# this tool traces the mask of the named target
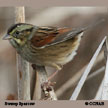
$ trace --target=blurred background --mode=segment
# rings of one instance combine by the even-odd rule
[[[56,85],[54,86],[55,92],[59,100],[68,100],[72,94],[80,78],[91,58],[102,40],[107,34],[108,36],[108,20],[107,22],[108,16],[108,9],[105,7],[49,7],[38,9],[37,9],[30,7],[25,7],[26,23],[30,23],[39,26],[50,26],[65,27],[69,27],[73,28],[82,27],[86,26],[94,22],[104,18],[106,21],[105,23],[97,26],[88,30],[84,33],[84,37],[82,38],[80,46],[77,52],[77,54],[71,62],[63,66],[63,68],[60,72],[59,70],[58,74],[51,80],[56,82]],[[0,99],[17,99],[17,83],[16,62],[16,53],[15,49],[11,46],[9,42],[7,41],[2,40],[3,35],[5,34],[7,29],[15,22],[15,8],[13,7],[0,7]],[[95,64],[82,89],[78,98],[80,100],[94,99],[100,84],[103,78],[104,72],[105,61],[104,58],[104,54],[105,53],[101,52],[98,57]],[[49,76],[56,70],[49,67],[46,67]],[[101,68],[101,72],[97,72],[97,70],[100,70]]]

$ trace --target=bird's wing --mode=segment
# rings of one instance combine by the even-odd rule
[[[49,27],[40,27],[36,32],[35,34],[31,39],[32,44],[36,47],[39,48],[45,48],[45,47],[57,44],[61,42],[63,42],[74,37],[83,32],[84,31],[80,28],[81,29],[73,29],[73,30],[70,28],[63,28]]]
[[[45,48],[45,47],[57,44],[61,42],[63,42],[72,38],[76,36],[79,36],[80,32],[82,36],[82,32],[86,30],[102,23],[106,20],[102,19],[98,21],[94,21],[96,22],[90,24],[90,25],[83,27],[75,29],[68,28],[64,28],[48,27],[39,27],[37,31],[36,29],[36,31],[32,38],[30,38],[31,41],[34,46],[38,48]]]

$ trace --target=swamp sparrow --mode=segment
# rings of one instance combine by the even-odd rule
[[[43,27],[33,25],[31,24],[21,23],[15,24],[8,29],[7,34],[3,39],[8,39],[12,45],[16,50],[18,54],[20,54],[21,57],[31,63],[34,64],[41,66],[51,66],[57,68],[59,71],[61,68],[61,66],[71,61],[76,54],[76,50],[77,50],[80,43],[81,37],[82,36],[84,31],[89,28],[102,22],[104,21],[102,20],[100,21],[83,28],[71,29],[73,28],[63,28],[51,27],[47,27],[41,26]]]

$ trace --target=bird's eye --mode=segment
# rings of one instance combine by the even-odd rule
[[[17,31],[15,33],[15,37],[18,37],[20,33],[21,32]]]
[[[19,33],[19,31],[16,31],[17,36]]]

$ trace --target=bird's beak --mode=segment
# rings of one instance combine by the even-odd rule
[[[8,40],[12,38],[10,35],[6,34],[2,39],[4,40]]]

